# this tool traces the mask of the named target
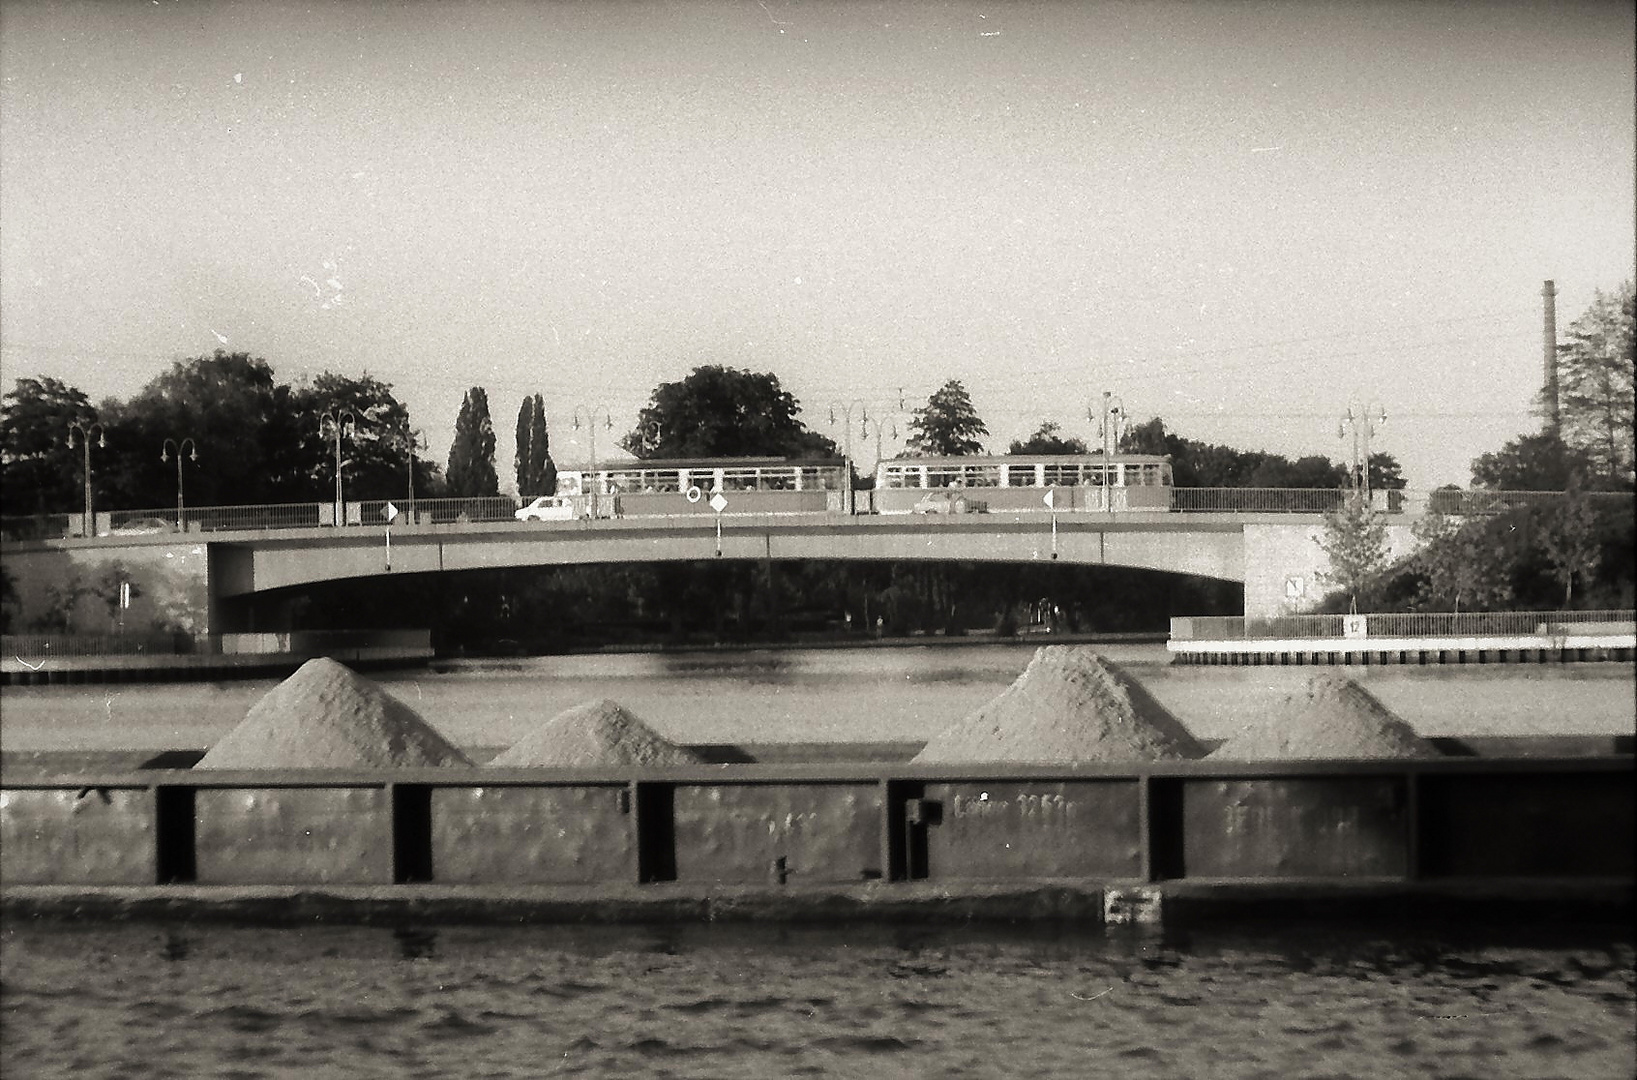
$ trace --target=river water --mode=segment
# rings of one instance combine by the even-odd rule
[[[967,1077],[1337,1077],[1630,1078],[1634,1063],[1634,952],[1629,934],[1588,928],[1560,938],[1279,927],[1276,931],[1149,934],[1079,930],[725,927],[317,928],[284,931],[222,926],[7,926],[0,936],[0,1071],[7,1077],[434,1077],[629,1076],[759,1078],[778,1076]]]
[[[1637,1070],[1637,957],[1629,927],[1582,926],[1551,936],[1515,928],[1254,926],[1153,932],[1079,927],[468,927],[272,929],[229,925],[21,923],[0,927],[0,1076],[11,1077],[543,1076],[1206,1077],[1631,1077]],[[678,742],[768,743],[920,740],[994,695],[1024,668],[1031,648],[957,645],[924,648],[575,656],[460,665],[380,676],[381,682],[464,747],[503,747],[561,709],[598,696],[616,699]],[[1635,719],[1630,665],[1383,669],[1351,672],[1425,735],[1630,735]],[[209,745],[275,682],[6,688],[0,734],[6,751],[199,748]],[[1152,645],[1107,649],[1202,738],[1219,737],[1313,673],[1302,669],[1170,668]]]
[[[597,654],[441,665],[436,669],[385,673],[375,677],[461,747],[506,747],[564,708],[606,696],[626,706],[673,741],[698,744],[922,741],[994,696],[1021,672],[1033,653],[1033,645],[962,645],[897,648],[756,650],[739,652]],[[1348,671],[1424,736],[1631,735],[1637,722],[1637,689],[1631,664],[1593,663],[1549,666],[1380,667]],[[275,680],[218,683],[8,687],[3,691],[0,736],[6,750],[194,749],[206,747],[235,725]],[[1203,739],[1220,738],[1273,705],[1315,672],[1310,668],[1171,667],[1162,645],[1101,646]]]

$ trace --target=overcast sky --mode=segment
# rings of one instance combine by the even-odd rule
[[[870,3],[864,2],[293,4],[177,1],[59,4],[10,0],[0,12],[0,336],[4,379],[53,374],[100,398],[130,395],[175,360],[223,347],[263,356],[286,381],[328,370],[388,380],[442,458],[466,387],[488,388],[505,472],[520,398],[543,393],[559,462],[585,457],[570,420],[578,405],[628,431],[653,387],[708,362],[775,372],[827,435],[832,403],[898,421],[950,377],[965,382],[999,452],[1047,419],[1094,439],[1086,412],[1108,389],[1139,419],[1158,414],[1183,435],[1247,447],[1344,457],[1336,422],[1350,403],[1385,406],[1389,420],[1376,445],[1398,456],[1413,487],[1467,481],[1469,460],[1536,426],[1528,407],[1541,378],[1541,281],[1557,280],[1559,328],[1634,272],[1633,12],[1631,3]]]

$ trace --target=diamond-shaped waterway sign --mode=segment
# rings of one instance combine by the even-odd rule
[[[398,508],[390,502],[387,502],[382,511],[383,518],[390,524],[399,513]]]
[[[708,502],[712,509],[719,514],[725,510],[728,505],[728,502],[721,492],[715,492]]]

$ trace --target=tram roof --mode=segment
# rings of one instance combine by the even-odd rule
[[[845,462],[841,457],[790,458],[772,457],[715,457],[709,458],[666,459],[624,459],[601,461],[597,464],[597,471],[662,471],[678,469],[717,468],[799,467],[809,468],[826,467],[840,468]],[[559,465],[559,471],[590,471],[589,464]]]
[[[1105,457],[1101,454],[1022,454],[1018,455],[976,455],[954,456],[904,457],[882,459],[881,465],[902,464],[936,466],[1010,465],[1044,463],[1049,464],[1080,464],[1126,463],[1151,464],[1167,463],[1171,458],[1167,455],[1131,454],[1116,454]]]

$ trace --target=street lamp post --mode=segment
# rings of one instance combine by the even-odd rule
[[[177,482],[177,518],[178,532],[186,532],[183,476],[183,455],[186,450],[190,461],[198,462],[197,444],[193,438],[185,438],[179,441],[167,437],[163,442],[161,458],[162,462],[168,461],[170,452],[174,448],[176,456]]]
[[[896,421],[889,422],[873,417],[865,417],[861,425],[861,435],[867,439],[873,431],[875,443],[877,472],[883,457],[882,439],[884,434],[890,427],[890,438],[896,441],[899,437]]]
[[[416,522],[415,470],[417,450],[423,450],[427,447],[420,434],[411,432],[408,439],[409,468],[408,485],[408,518],[411,524]]]
[[[320,430],[322,435],[326,424],[332,429],[335,441],[335,526],[340,527],[345,526],[345,509],[342,472],[341,440],[344,429],[350,427],[355,433],[357,428],[357,414],[349,408],[327,410],[321,415]]]
[[[843,420],[844,442],[844,488],[843,511],[848,515],[853,515],[855,508],[855,494],[853,490],[851,440],[853,407],[857,406],[860,411],[861,423],[867,423],[870,419],[867,405],[859,400],[855,399],[844,404],[831,403],[829,417],[832,427],[836,422],[836,413],[840,412]]]
[[[590,457],[591,488],[589,506],[590,517],[594,519],[598,518],[600,485],[596,447],[596,432],[597,420],[600,414],[607,430],[612,431],[612,417],[605,406],[598,405],[593,407],[574,406],[572,420],[574,430],[580,430],[583,421],[588,430]]]
[[[1116,478],[1116,468],[1112,459],[1122,433],[1125,414],[1123,400],[1106,390],[1103,395],[1101,427],[1100,432],[1103,444],[1103,456],[1104,478],[1103,492],[1106,512],[1112,514],[1114,509],[1113,500],[1113,490]]]
[[[67,425],[68,431],[66,439],[69,448],[74,449],[74,432],[79,432],[84,449],[84,497],[83,504],[84,522],[82,528],[82,536],[95,536],[95,527],[93,513],[92,479],[91,474],[91,438],[93,431],[96,435],[98,447],[106,447],[105,430],[102,424],[94,422],[87,426],[76,422],[71,422]]]
[[[1370,501],[1370,483],[1369,479],[1370,441],[1379,426],[1385,426],[1386,416],[1384,408],[1378,404],[1364,405],[1350,404],[1338,425],[1338,437],[1345,440],[1350,432],[1352,437],[1352,472],[1353,484],[1367,507]]]

